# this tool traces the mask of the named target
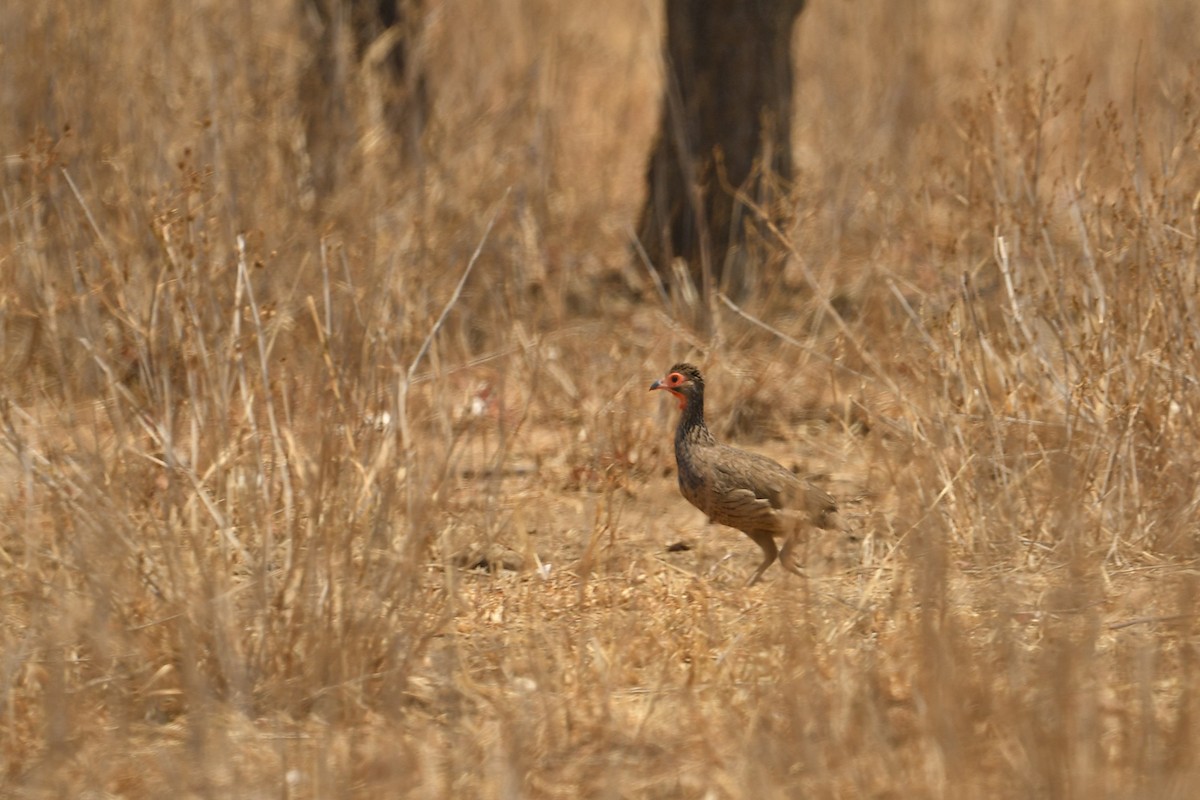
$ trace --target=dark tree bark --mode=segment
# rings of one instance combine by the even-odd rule
[[[359,135],[345,99],[355,81],[367,77],[363,90],[396,143],[396,151],[402,160],[411,161],[417,157],[419,141],[429,114],[429,98],[424,68],[412,57],[423,14],[423,0],[302,0],[302,12],[312,31],[313,61],[302,82],[301,93],[306,115],[306,134],[317,192],[326,193],[338,184],[347,160]]]
[[[708,294],[710,281],[732,284],[735,292],[742,279],[739,256],[752,215],[735,198],[732,190],[739,189],[770,208],[771,174],[789,180],[792,168],[790,133],[793,87],[791,49],[792,31],[805,0],[667,0],[666,82],[659,133],[647,173],[648,194],[639,225],[639,239],[655,267],[668,279],[674,257],[687,260],[694,281]]]

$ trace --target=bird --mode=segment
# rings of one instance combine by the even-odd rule
[[[678,399],[680,414],[674,438],[679,489],[684,498],[715,522],[742,531],[762,549],[763,559],[744,586],[754,586],[777,558],[785,569],[801,576],[805,575],[791,558],[800,530],[810,525],[829,530],[843,529],[835,498],[810,482],[800,478],[770,458],[718,442],[707,426],[704,414],[705,383],[700,370],[690,363],[680,362],[671,367],[666,376],[652,383],[649,389],[666,391]],[[783,537],[782,551],[776,546],[776,537]]]

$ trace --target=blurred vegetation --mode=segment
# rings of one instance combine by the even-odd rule
[[[1182,0],[1024,3],[811,3],[797,25],[793,178],[764,268],[739,303],[720,302],[712,329],[692,326],[694,295],[660,288],[632,248],[660,101],[662,12],[656,3],[426,2],[408,41],[430,99],[421,134],[402,147],[380,99],[388,78],[343,29],[320,56],[323,17],[300,3],[20,3],[0,2],[0,359],[0,503],[0,794],[15,796],[843,797],[1192,797],[1199,787],[1196,670],[1198,212],[1200,80],[1193,42],[1200,11]],[[749,592],[739,588],[754,547],[738,533],[711,527],[676,494],[670,445],[674,411],[645,388],[683,356],[704,366],[717,433],[813,475],[842,500],[856,536],[808,543],[808,581],[775,572]],[[320,151],[310,129],[333,97],[339,135]],[[337,62],[325,94],[310,89],[319,56]]]

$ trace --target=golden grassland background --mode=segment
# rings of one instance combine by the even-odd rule
[[[315,190],[304,122],[308,22],[296,2],[7,2],[0,3],[0,353],[4,366],[0,403],[0,795],[16,797],[1195,797],[1200,790],[1197,655],[1197,396],[1200,12],[1191,2],[811,2],[796,31],[796,177],[776,248],[783,261],[702,327],[685,291],[662,297],[631,249],[662,80],[658,3],[465,0],[431,5],[418,48],[435,103],[417,158],[404,158],[381,122],[371,65],[341,64],[337,124],[351,132],[331,195]],[[740,533],[708,526],[674,489],[671,405],[645,389],[682,356],[705,366],[716,432],[814,476],[842,500],[854,535],[812,537],[805,581],[774,568],[757,588],[740,588],[758,553]]]

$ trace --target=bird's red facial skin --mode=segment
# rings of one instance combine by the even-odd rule
[[[677,387],[681,386],[686,382],[686,378],[678,372],[673,372],[662,380],[655,382],[651,389],[661,389],[667,391],[678,399],[679,403],[678,409],[683,410],[686,405],[686,397]]]

